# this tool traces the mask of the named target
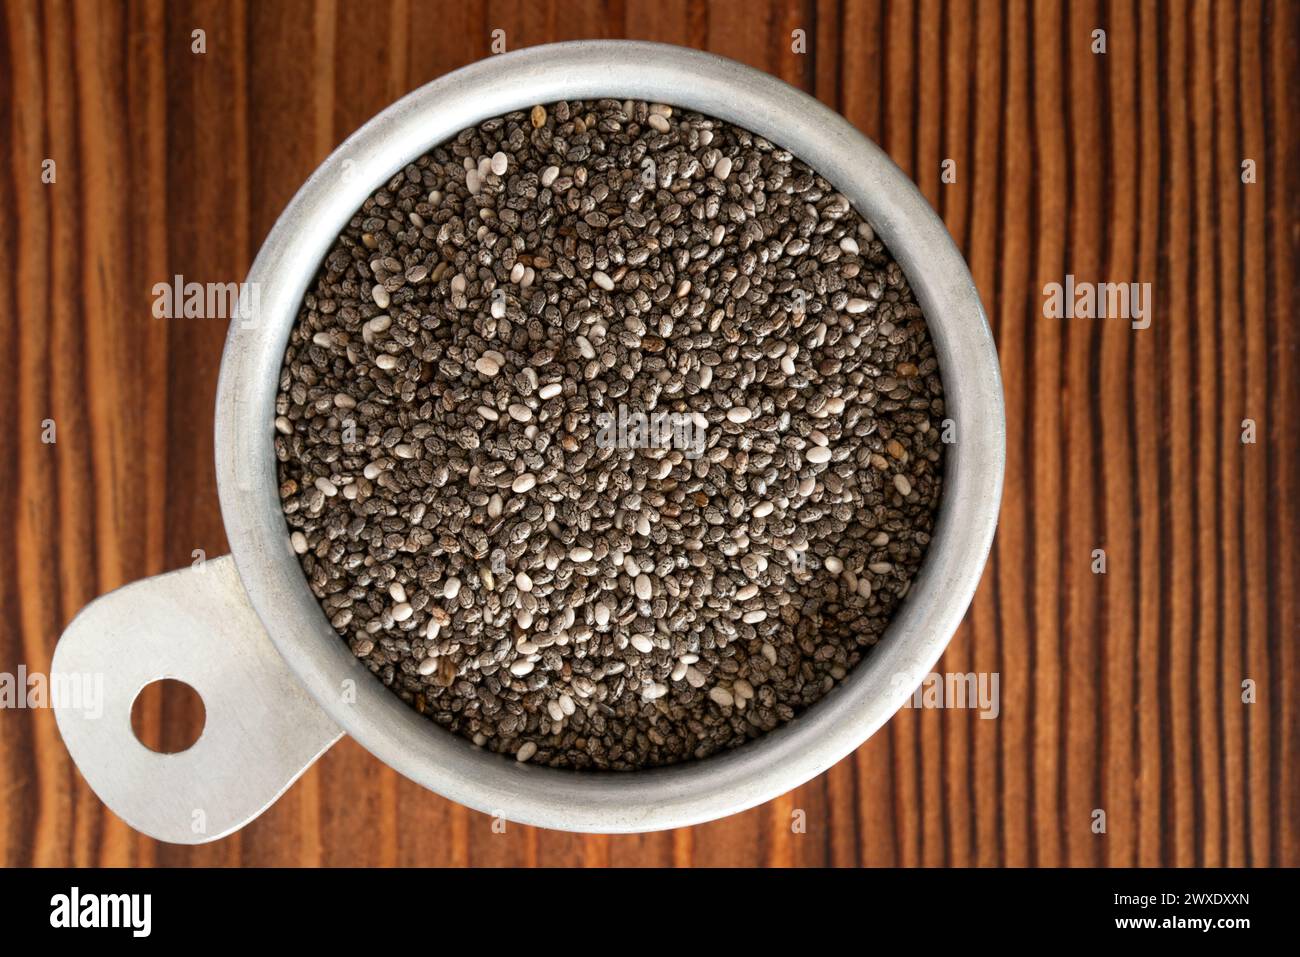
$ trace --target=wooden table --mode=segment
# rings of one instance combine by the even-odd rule
[[[1300,701],[1297,696],[1297,378],[1300,176],[1294,95],[1300,51],[1300,7],[1286,2],[857,2],[349,2],[5,2],[0,17],[0,214],[1,410],[0,671],[46,670],[61,627],[91,598],[123,583],[225,551],[213,471],[212,411],[225,322],[152,318],[152,286],[178,275],[201,282],[241,280],[266,231],[300,183],[346,134],[406,91],[488,54],[494,29],[511,48],[570,38],[631,37],[680,43],[734,57],[815,93],[884,147],[920,186],[966,252],[1000,348],[1008,412],[1008,471],[1000,531],[978,595],[940,670],[1000,675],[1000,716],[985,721],[973,710],[907,710],[828,774],[765,806],[703,827],[641,836],[585,837],[492,822],[409,783],[346,739],[247,830],[207,847],[164,847],[131,831],[100,804],[71,766],[49,711],[0,711],[0,861],[6,864],[1077,865],[1300,864]],[[1043,286],[1069,274],[1082,281],[1151,282],[1155,309],[1147,330],[1122,320],[1045,319]],[[195,720],[167,697],[145,716],[149,728]],[[1255,420],[1257,442],[1242,444],[1243,419]],[[55,420],[57,443],[41,442],[45,419]],[[1094,549],[1105,549],[1106,574],[1093,574]],[[1106,53],[1093,53],[1095,28],[1106,29]],[[1106,833],[1093,833],[1094,808],[1106,811]],[[205,30],[206,53],[192,53],[194,29]],[[1242,703],[1242,681],[1254,681],[1255,704]],[[1242,161],[1253,160],[1256,182],[1242,183]],[[55,160],[55,182],[42,182],[43,160]]]

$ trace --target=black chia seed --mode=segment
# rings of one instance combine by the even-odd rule
[[[880,638],[922,562],[941,487],[943,391],[928,329],[900,268],[842,194],[791,154],[742,128],[657,104],[604,100],[557,103],[489,120],[419,157],[369,198],[333,244],[303,302],[281,369],[275,436],[284,513],[309,584],[338,635],[387,686],[431,720],[494,751],[563,768],[632,769],[702,758],[764,734],[822,698]],[[675,428],[646,427],[655,415]]]

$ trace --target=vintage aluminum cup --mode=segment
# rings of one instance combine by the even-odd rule
[[[102,718],[64,703],[55,713],[68,750],[92,788],[129,825],[165,841],[197,844],[231,833],[260,813],[345,732],[401,774],[448,798],[511,821],[572,831],[633,832],[692,825],[756,806],[813,778],[856,749],[897,711],[936,663],[969,606],[991,546],[1004,479],[1005,421],[997,355],[974,283],[954,242],[917,189],[884,153],[831,109],[767,74],[726,59],[683,48],[639,42],[585,41],[538,47],[488,58],[426,85],[383,111],[342,144],[307,181],[275,224],[250,270],[259,308],[251,321],[232,320],[220,375],[215,418],[217,482],[232,555],[126,586],[93,602],[67,628],[55,653],[54,672],[105,675]],[[624,773],[574,772],[524,764],[480,749],[419,715],[366,671],[330,628],[292,552],[278,497],[272,426],[279,368],[302,297],[334,237],[373,190],[426,150],[484,119],[562,98],[638,98],[705,112],[748,129],[788,149],[836,185],[875,229],[905,271],[930,326],[958,439],[946,449],[944,493],[935,533],[922,569],[884,638],[837,689],[784,727],[733,751],[678,766]],[[193,748],[174,756],[153,753],[130,731],[129,708],[141,688],[162,676],[185,680],[204,698],[207,725]]]

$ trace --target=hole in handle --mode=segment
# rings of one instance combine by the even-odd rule
[[[145,685],[136,696],[131,708],[131,727],[136,737],[144,746],[157,753],[172,754],[184,752],[194,745],[201,735],[205,725],[206,713],[202,698],[192,686],[178,679],[162,678]]]

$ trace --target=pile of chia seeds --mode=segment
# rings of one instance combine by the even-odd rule
[[[493,751],[562,768],[633,769],[703,758],[765,734],[825,696],[880,638],[917,572],[930,538],[941,484],[943,393],[932,341],[902,271],[843,195],[787,151],[745,130],[699,114],[641,101],[559,102],[489,120],[419,157],[369,198],[333,244],[303,302],[281,369],[275,435],[283,510],[307,580],[338,635],[382,682],[432,721]]]

